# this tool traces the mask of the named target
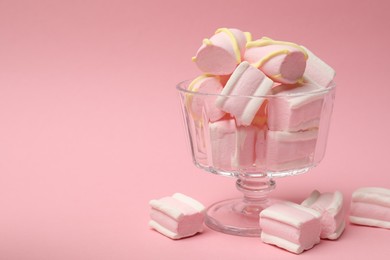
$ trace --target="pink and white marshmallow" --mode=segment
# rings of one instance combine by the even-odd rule
[[[320,237],[323,239],[327,239],[334,240],[339,238],[343,232],[345,228],[345,212],[344,201],[342,193],[338,191],[332,192],[321,193],[315,189],[307,199],[302,202],[300,205],[308,207],[317,211],[321,214],[321,232]]]
[[[209,165],[212,165],[217,168],[229,170],[229,169],[246,168],[250,167],[253,165],[255,158],[255,143],[257,131],[256,127],[249,126],[249,127],[236,126],[234,119],[228,119],[224,120],[220,120],[213,123],[209,123],[209,130],[210,146],[208,150],[210,160]]]
[[[271,171],[283,171],[293,169],[299,169],[312,166],[318,134],[318,129],[311,129],[311,130],[295,132],[279,131],[267,131],[266,140],[266,148],[267,168]]]
[[[288,85],[280,85],[273,88],[272,93],[276,98],[269,98],[268,111],[268,118],[267,123],[270,130],[283,131],[297,131],[310,129],[319,127],[320,119],[323,107],[323,99],[324,95],[319,87],[313,84],[305,83],[304,84]]]
[[[198,201],[190,197],[180,193],[176,193],[171,196],[161,198],[157,200],[151,200],[149,203],[151,207],[149,226],[160,233],[172,239],[179,239],[195,235],[195,234],[203,231],[203,227],[205,211],[205,207]]]
[[[205,157],[207,156],[206,143],[207,140],[205,136],[207,124],[203,123],[205,122],[201,120],[194,120],[190,119],[192,120],[187,120],[187,125],[191,133],[192,134],[188,137],[192,139],[191,142],[193,145],[191,146],[192,152],[195,157],[199,161],[203,161],[201,162],[206,163]]]
[[[263,37],[262,39],[254,41],[248,42],[246,46],[247,48],[244,59],[250,63],[255,67],[261,70],[274,81],[277,82],[289,84],[293,84],[301,80],[305,70],[307,55],[304,49],[298,45],[290,42],[280,41],[276,41],[266,37]]]
[[[320,237],[321,227],[320,220],[321,214],[314,210],[291,202],[282,202],[280,203],[274,204],[263,210],[260,214],[261,240],[265,243],[271,244],[287,250],[294,253],[299,254],[306,250],[310,249],[320,242]]]
[[[378,187],[365,187],[355,190],[352,195],[352,198],[349,218],[351,223],[368,226],[390,229],[390,189]]]
[[[191,93],[186,94],[186,104],[190,112],[195,119],[200,119],[203,115],[201,114],[205,113],[208,121],[215,121],[220,119],[226,114],[223,111],[215,106],[216,95],[222,91],[223,87],[218,78],[210,75],[201,75],[193,80],[189,85],[188,88],[189,91],[202,93],[202,95],[195,95]]]
[[[251,38],[249,33],[243,32],[237,29],[220,28],[216,32],[210,39],[204,39],[203,43],[193,60],[202,72],[217,75],[227,75],[232,73],[236,67],[242,60],[245,50],[245,46],[247,42]]]
[[[335,70],[318,57],[316,55],[306,48],[302,46],[306,52],[308,56],[306,68],[303,76],[305,81],[317,84],[318,85],[325,88],[328,87],[333,86],[334,84],[333,80],[335,76]]]
[[[256,132],[255,151],[255,158],[256,168],[257,168],[261,169],[262,167],[265,171],[266,167],[266,130],[262,128],[258,128]]]
[[[249,126],[252,122],[257,113],[264,101],[264,97],[249,97],[252,96],[262,96],[268,94],[273,85],[273,81],[269,79],[266,75],[259,70],[249,64],[249,63],[245,61],[240,63],[231,76],[223,89],[220,96],[217,97],[216,102],[216,106],[220,109],[234,116],[238,125]]]

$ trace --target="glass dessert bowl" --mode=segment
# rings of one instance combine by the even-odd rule
[[[207,209],[206,216],[206,225],[214,230],[229,234],[244,236],[258,236],[261,231],[259,224],[259,214],[262,210],[270,205],[269,194],[275,187],[274,178],[290,176],[305,173],[320,163],[325,153],[330,120],[332,112],[335,92],[335,84],[325,88],[310,84],[281,85],[273,88],[270,94],[258,96],[228,95],[215,94],[189,90],[190,81],[180,82],[176,87],[179,93],[184,122],[193,162],[197,167],[214,174],[236,178],[236,188],[243,193],[243,197],[216,202]],[[220,110],[218,104],[228,102],[241,109],[239,113],[233,114]],[[256,113],[243,121],[237,114],[246,115],[255,103]]]

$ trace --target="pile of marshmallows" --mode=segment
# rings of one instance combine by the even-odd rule
[[[214,94],[229,95],[258,96],[273,94],[272,89],[276,86],[283,86],[293,92],[312,91],[316,88],[326,88],[334,85],[335,71],[328,65],[303,46],[290,42],[273,40],[267,37],[253,41],[250,33],[234,29],[221,28],[209,39],[204,39],[202,45],[192,59],[204,74],[194,79],[187,88],[191,91]],[[222,118],[226,112],[235,117],[237,125],[247,126],[251,124],[259,109],[263,100],[251,100],[242,104],[230,101],[227,97],[219,96],[215,103],[215,111],[210,110],[209,115],[210,121],[215,121]],[[303,85],[310,85],[309,89],[302,88]],[[278,87],[279,93],[284,87]],[[198,110],[194,107],[194,111]]]
[[[237,133],[238,138],[232,138],[238,143],[228,143],[229,138],[225,138],[219,143],[213,145],[212,158],[213,167],[227,169],[234,167],[244,168],[267,161],[267,168],[274,171],[285,171],[285,165],[303,168],[307,160],[314,151],[323,104],[323,95],[314,94],[292,99],[271,99],[267,101],[263,98],[234,98],[230,96],[242,96],[287,95],[299,93],[319,93],[323,89],[334,86],[335,71],[327,64],[303,46],[290,42],[273,40],[266,37],[253,41],[250,33],[234,29],[221,28],[209,39],[205,39],[193,60],[203,74],[192,81],[187,88],[192,92],[214,94],[219,95],[187,95],[188,99],[186,105],[193,118],[201,118],[205,112],[209,123],[210,136],[228,135],[232,133]],[[246,148],[226,156],[221,151],[227,147]],[[272,147],[274,148],[263,152],[263,147]],[[261,130],[264,125],[268,128],[266,132]],[[293,153],[299,147],[300,153]],[[240,140],[241,136],[245,136],[246,140]],[[236,156],[231,162],[229,157]],[[261,144],[258,150],[256,142]],[[212,138],[216,143],[219,138]]]
[[[216,94],[253,96],[270,94],[276,89],[282,89],[287,86],[288,91],[305,90],[309,91],[313,90],[312,86],[325,88],[333,86],[334,70],[304,47],[290,42],[277,41],[264,37],[253,42],[250,34],[236,29],[221,28],[209,39],[205,39],[193,60],[205,74],[192,81],[188,87],[190,91]],[[323,193],[314,190],[308,198],[299,204],[285,201],[276,203],[265,209],[259,214],[259,222],[262,230],[261,239],[265,243],[275,245],[297,254],[309,249],[319,243],[321,239],[337,240],[344,231],[347,211],[343,202],[343,196],[339,191]],[[195,235],[203,230],[205,214],[205,208],[202,203],[179,192],[173,195],[150,201],[151,210],[149,226],[160,233],[172,239],[178,239]],[[353,193],[349,219],[351,223],[390,229],[390,189],[369,187],[358,189]],[[236,126],[250,126],[262,105],[262,99],[254,99],[250,102],[230,102],[226,96],[218,96],[217,100],[211,100],[210,110],[208,116],[211,122],[220,120],[227,113],[234,117]],[[191,105],[191,111],[195,113],[202,108],[196,107],[199,103],[192,100]],[[283,126],[277,123],[267,122],[270,131],[274,127],[278,129]],[[289,122],[291,131],[291,117]]]
[[[339,238],[344,230],[346,221],[347,209],[343,201],[343,195],[339,191],[322,193],[315,190],[300,204],[287,201],[279,201],[260,212],[259,221],[261,229],[261,240],[265,243],[277,246],[293,253],[299,254],[306,250],[311,249],[323,239],[335,240]],[[151,208],[149,226],[160,233],[172,239],[179,239],[192,236],[203,231],[205,212],[205,207],[198,201],[179,192],[173,195],[150,201]],[[349,216],[349,221],[355,224],[390,229],[390,189],[374,187],[364,187],[353,192]]]

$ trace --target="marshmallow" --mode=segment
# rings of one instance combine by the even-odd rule
[[[249,64],[248,62],[244,61],[237,67],[221,92],[221,95],[216,98],[216,106],[222,110],[229,113],[235,117],[237,124],[247,126],[251,124],[256,114],[264,101],[264,97],[248,97],[251,96],[262,96],[267,94],[270,90],[273,84],[272,80],[267,77],[259,70]],[[238,95],[241,97],[234,97]]]
[[[261,236],[261,240],[266,243],[275,245],[294,253],[299,254],[306,250],[311,249],[312,247],[320,242],[320,234],[321,230],[320,219],[321,214],[316,211],[294,203],[288,202],[284,202],[280,203],[274,204],[260,212],[260,226],[262,230]]]
[[[245,169],[253,166],[255,159],[255,147],[257,132],[257,128],[252,126],[245,127],[243,126],[237,126],[236,133],[236,142],[235,151],[232,162],[232,166],[235,168]]]
[[[188,86],[188,90],[192,92],[197,92],[197,94],[187,93],[186,96],[186,104],[190,112],[195,119],[199,119],[202,117],[202,113],[206,113],[207,120],[214,121],[221,119],[226,113],[215,106],[216,94],[218,94],[222,91],[223,85],[219,82],[218,78],[210,75],[201,75],[193,80]]]
[[[261,128],[259,129],[257,129],[256,133],[255,152],[255,158],[256,168],[261,168],[265,169],[266,167],[266,130]]]
[[[207,164],[207,155],[206,144],[207,138],[205,134],[206,132],[205,130],[207,126],[202,120],[187,120],[187,126],[189,130],[189,136],[191,139],[191,147],[193,155],[196,160],[197,163],[204,164],[202,165]]]
[[[323,101],[324,95],[316,85],[305,83],[304,84],[288,85],[280,85],[273,88],[271,93],[275,95],[275,98],[270,98],[268,106],[268,116],[267,123],[270,130],[285,131],[294,131],[307,130],[307,129],[319,127],[320,118],[323,106]],[[307,94],[311,92],[313,94]]]
[[[225,170],[241,168],[240,169],[251,167],[253,165],[255,156],[255,143],[257,131],[256,127],[249,126],[249,127],[236,126],[234,119],[229,119],[225,120],[221,120],[213,123],[209,123],[209,129],[210,147],[208,151],[210,161],[209,164],[216,168],[225,169]]]
[[[251,125],[253,125],[258,127],[263,128],[266,126],[267,122],[268,113],[267,112],[268,100],[264,100],[260,108],[257,112],[253,120]]]
[[[318,129],[313,129],[305,131],[299,132],[275,131],[267,131],[266,142],[266,148],[267,168],[271,171],[284,171],[294,169],[298,169],[312,166],[318,133]]]
[[[248,42],[246,46],[247,48],[244,59],[250,63],[255,67],[261,70],[274,81],[282,83],[293,84],[301,80],[305,70],[307,55],[304,49],[298,45],[290,42],[276,41],[266,37],[264,37],[259,40]]]
[[[321,193],[315,189],[308,198],[301,203],[301,205],[308,207],[317,211],[321,214],[321,232],[320,237],[323,239],[327,239],[334,240],[340,237],[344,230],[345,226],[345,211],[343,201],[343,196],[341,192],[337,191],[333,193]]]
[[[306,67],[305,71],[303,76],[306,81],[314,83],[322,87],[330,87],[334,85],[333,78],[334,80],[335,74],[335,70],[323,61],[320,59],[309,50],[306,48],[302,46],[306,52],[308,56]]]
[[[357,190],[353,192],[352,197],[351,205],[350,214],[349,218],[351,223],[368,226],[378,227],[388,229],[390,229],[390,189],[375,187],[364,187]]]
[[[209,165],[217,168],[226,169],[230,169],[234,151],[235,151],[236,131],[236,126],[234,120],[230,119],[231,120],[221,120],[213,123],[209,123],[209,134],[210,146],[207,150],[209,162]]]
[[[244,54],[246,42],[251,38],[249,33],[245,33],[237,29],[220,28],[216,32],[210,39],[204,39],[203,43],[193,60],[202,72],[217,75],[227,75],[232,73],[236,67],[242,60]]]
[[[149,203],[152,209],[150,213],[151,220],[149,222],[149,226],[160,233],[172,239],[177,239],[192,236],[199,232],[202,232],[203,228],[205,207],[199,202],[192,198],[180,193],[176,193],[169,197],[164,197],[157,200],[151,200]]]

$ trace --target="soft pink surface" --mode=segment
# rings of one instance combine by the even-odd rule
[[[299,43],[307,47],[336,69],[338,87],[327,152],[322,163],[309,174],[277,180],[277,188],[272,194],[277,198],[301,202],[315,188],[324,191],[342,190],[348,204],[352,191],[361,186],[382,186],[390,188],[390,168],[388,161],[390,122],[388,114],[390,107],[389,67],[390,23],[388,13],[390,1],[286,1],[91,1],[35,1],[1,0],[0,7],[0,258],[9,260],[106,259],[290,259],[344,259],[354,257],[380,259],[389,254],[390,230],[347,225],[345,232],[338,241],[323,241],[314,248],[298,256],[272,246],[261,243],[260,239],[230,236],[206,229],[202,235],[178,241],[173,241],[149,229],[149,200],[178,192],[194,197],[206,205],[221,199],[238,196],[233,179],[204,173],[192,165],[187,149],[175,86],[177,82],[197,76],[199,72],[191,60],[204,37],[210,37],[218,27],[233,27],[252,32],[255,39],[262,36]]]

